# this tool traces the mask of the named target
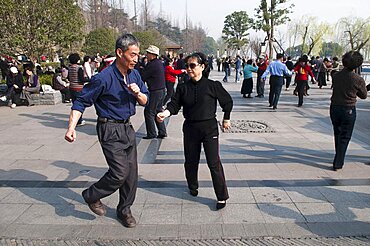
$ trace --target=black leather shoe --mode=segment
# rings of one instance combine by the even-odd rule
[[[190,189],[189,191],[192,196],[197,196],[198,194],[198,190],[194,190]]]
[[[88,203],[87,202],[88,206],[92,212],[100,216],[104,216],[106,214],[106,210],[103,204],[99,199],[98,201],[97,201],[93,203]],[[85,194],[87,190],[84,190],[82,193],[82,195],[85,201],[84,194],[84,192]]]
[[[117,213],[117,217],[118,219],[125,227],[129,228],[132,228],[136,226],[136,221],[134,217],[133,217],[131,213],[127,213],[127,214],[118,215]]]
[[[342,167],[334,167],[333,165],[333,171],[338,171],[342,169]]]
[[[157,138],[159,139],[163,139],[167,137],[167,135],[158,135]]]
[[[152,136],[154,137],[148,136],[144,136],[143,139],[154,139],[156,137]]]
[[[216,205],[216,209],[218,210],[224,208],[226,205],[226,200],[222,201],[218,201]]]

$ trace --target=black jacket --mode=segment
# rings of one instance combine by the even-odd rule
[[[22,74],[20,73],[19,73],[15,76],[12,75],[12,73],[8,73],[10,74],[7,76],[6,82],[8,89],[8,90],[12,88],[15,83],[18,87],[17,90],[15,87],[15,92],[19,93],[21,92],[24,85],[23,78]]]
[[[158,59],[154,59],[150,61],[149,61],[144,69],[142,73],[142,80],[147,83],[147,84],[149,91],[153,91],[163,89],[167,88],[166,87],[165,82],[164,67],[162,62]]]
[[[167,109],[170,111],[171,115],[176,115],[183,106],[183,114],[186,120],[195,121],[200,121],[212,119],[216,117],[217,105],[217,101],[218,101],[224,113],[224,119],[229,120],[233,105],[233,101],[230,95],[223,87],[219,81],[213,81],[203,77],[197,82],[195,82],[191,79],[184,83],[179,85],[178,86],[175,94],[167,105]]]

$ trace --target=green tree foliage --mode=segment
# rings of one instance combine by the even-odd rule
[[[102,55],[114,54],[115,50],[115,42],[118,36],[118,34],[114,29],[106,28],[99,28],[97,29],[92,31],[87,35],[84,46],[83,47],[83,52],[84,52],[89,55],[96,55],[94,54],[99,53]]]
[[[217,48],[218,46],[215,40],[211,37],[207,36],[206,38],[206,42],[204,44],[202,49],[200,50],[205,54],[212,55],[216,56],[217,52]]]
[[[319,53],[320,56],[325,57],[332,57],[337,56],[335,57],[340,57],[342,56],[344,52],[344,48],[338,43],[332,42],[327,42],[329,43],[324,43],[322,44],[322,48],[320,52]]]
[[[256,16],[256,20],[253,27],[257,30],[263,30],[267,35],[267,39],[269,43],[269,57],[272,57],[273,48],[272,50],[274,35],[274,31],[276,26],[287,23],[290,19],[288,16],[289,13],[292,13],[291,8],[295,6],[292,4],[286,8],[285,3],[289,0],[270,0],[270,5],[268,5],[267,0],[261,0],[260,6],[255,9],[257,13]]]
[[[222,33],[223,33],[223,38],[230,48],[240,49],[241,47],[245,46],[248,42],[248,30],[252,27],[253,21],[252,19],[248,17],[248,14],[244,11],[237,11],[230,14],[232,15],[227,15],[225,18],[224,25]]]
[[[157,46],[160,50],[161,55],[163,52],[164,54],[164,45],[165,41],[162,35],[156,30],[151,29],[151,30],[135,32],[132,34],[136,37],[137,37],[140,43],[140,53],[145,54],[145,50],[150,46],[148,45],[153,45]]]
[[[0,46],[3,53],[12,55],[18,53],[23,53],[30,57],[37,57],[59,47],[69,48],[73,47],[76,43],[81,41],[83,37],[82,29],[85,23],[80,8],[75,5],[75,0],[2,0],[0,11]]]

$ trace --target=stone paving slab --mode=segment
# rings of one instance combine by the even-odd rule
[[[96,115],[92,107],[83,114],[87,124],[78,128],[78,141],[72,145],[63,140],[71,104],[61,104],[53,106],[19,107],[13,110],[0,106],[0,134],[5,141],[0,146],[0,208],[3,212],[0,218],[0,245],[127,245],[231,245],[326,245],[369,245],[370,227],[370,164],[368,159],[370,149],[370,128],[366,127],[369,117],[366,113],[370,100],[358,101],[359,111],[355,129],[348,151],[345,168],[340,172],[332,172],[331,165],[334,149],[331,123],[328,113],[330,89],[319,89],[313,86],[302,108],[296,108],[297,98],[290,92],[282,91],[278,111],[273,111],[267,107],[267,99],[242,99],[239,91],[242,84],[223,83],[234,99],[235,109],[232,114],[232,120],[254,120],[268,123],[276,132],[262,133],[220,133],[220,153],[224,168],[230,195],[226,209],[215,211],[216,200],[209,171],[203,153],[199,170],[199,196],[195,197],[189,196],[184,176],[181,126],[183,119],[181,115],[172,117],[166,121],[169,137],[165,139],[144,140],[143,108],[139,107],[132,123],[137,132],[139,171],[139,187],[132,211],[138,222],[137,228],[125,229],[116,219],[115,210],[118,200],[117,193],[102,200],[108,208],[106,217],[97,217],[91,213],[81,197],[81,191],[100,178],[107,169],[95,132]],[[222,79],[222,73],[212,73],[215,79]],[[223,117],[219,109],[218,118]]]

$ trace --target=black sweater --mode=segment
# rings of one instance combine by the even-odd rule
[[[218,101],[224,113],[224,119],[226,120],[230,119],[230,115],[233,105],[232,98],[219,81],[213,81],[203,77],[198,81],[189,80],[182,84],[178,85],[175,95],[171,99],[166,108],[170,111],[171,115],[176,115],[183,106],[183,115],[186,120],[195,121],[199,121],[212,119],[216,117],[217,101]]]
[[[162,62],[158,59],[154,59],[150,61],[149,61],[143,71],[141,75],[142,75],[142,80],[147,83],[147,84],[149,91],[154,91],[167,88],[166,87],[165,82],[164,67]]]

